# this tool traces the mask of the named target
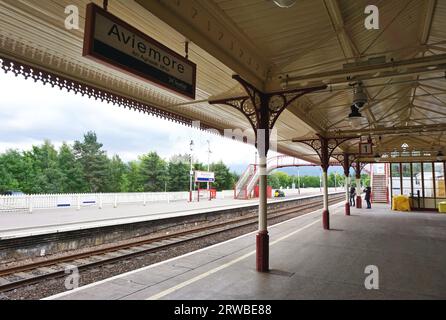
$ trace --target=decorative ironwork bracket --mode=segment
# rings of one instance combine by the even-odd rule
[[[354,168],[352,167],[355,162],[360,156],[359,154],[341,153],[338,154],[332,154],[332,158],[336,159],[342,166],[344,170],[344,175],[347,176],[349,175],[350,167]]]
[[[358,158],[352,164],[351,166],[355,169],[356,173],[356,178],[360,178],[360,175],[365,166],[369,163],[365,162],[360,162]]]
[[[342,158],[342,162],[334,156],[333,151],[343,143],[349,140],[356,139],[359,137],[324,137],[321,135],[317,134],[318,138],[310,139],[293,139],[292,142],[298,142],[303,143],[307,145],[313,149],[318,155],[320,159],[323,170],[327,171],[330,164],[329,161],[330,158],[333,157],[338,160],[342,165],[343,161]]]
[[[294,101],[305,94],[320,90],[327,89],[326,85],[301,89],[295,89],[276,92],[266,93],[259,90],[243,79],[238,75],[234,75],[233,79],[237,80],[243,87],[247,94],[246,96],[223,99],[209,101],[210,104],[224,104],[235,108],[243,113],[250,123],[255,132],[259,129],[271,130],[282,112]]]

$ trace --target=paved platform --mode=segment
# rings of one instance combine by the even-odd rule
[[[273,299],[446,299],[446,214],[415,212],[406,213],[390,211],[386,205],[374,205],[372,210],[352,208],[352,215],[348,217],[343,214],[343,204],[331,208],[331,231],[324,231],[321,226],[321,213],[317,211],[274,226],[270,228],[270,273],[259,273],[255,271],[255,238],[253,233],[182,256],[54,296],[48,299]],[[379,273],[379,290],[366,290],[364,283],[367,276],[364,271],[367,265],[377,266]]]
[[[112,206],[105,206],[101,209],[94,207],[83,208],[79,211],[74,208],[65,208],[57,209],[37,210],[32,213],[4,213],[0,214],[0,239],[7,239],[35,235],[52,233],[122,224],[188,215],[210,212],[219,210],[251,206],[258,204],[258,199],[248,200],[236,200],[231,198],[229,199],[216,199],[189,203],[185,201],[180,201],[148,203],[145,207],[142,203],[138,204],[123,204],[114,209]],[[293,196],[282,198],[273,198],[268,200],[269,203],[274,202],[286,201],[320,194],[320,192],[304,192],[299,196]]]

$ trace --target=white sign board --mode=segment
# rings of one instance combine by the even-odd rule
[[[372,144],[373,143],[361,143],[359,144],[360,150],[360,154],[363,155],[371,155],[373,153]]]
[[[195,171],[195,182],[213,182],[215,181],[214,172],[199,171]]]

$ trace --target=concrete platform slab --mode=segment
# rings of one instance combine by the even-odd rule
[[[334,229],[327,231],[322,229],[319,211],[284,222],[270,228],[270,273],[258,273],[255,269],[255,238],[253,233],[164,262],[54,296],[48,299],[88,299],[92,298],[115,299],[264,299],[446,299],[446,244],[443,231],[446,227],[446,215],[422,212],[403,213],[391,211],[384,205],[375,205],[373,210],[352,209],[352,216],[344,216],[342,204],[331,207],[331,225]],[[367,276],[364,269],[370,265],[377,266],[379,273],[379,290],[367,290],[364,284]],[[141,285],[133,288],[127,281]],[[107,287],[111,281],[116,288]],[[105,294],[108,289],[114,291]]]
[[[118,225],[176,217],[236,208],[253,206],[258,204],[258,199],[246,200],[224,199],[217,199],[210,201],[194,202],[190,203],[183,201],[176,201],[168,203],[151,203],[144,206],[141,204],[127,204],[121,205],[116,208],[110,207],[104,207],[101,209],[94,207],[83,208],[78,211],[74,208],[69,208],[38,210],[32,213],[23,213],[13,212],[0,214],[0,239],[7,239],[37,235],[62,232],[92,228]],[[321,194],[318,192],[310,192],[297,196],[292,196],[278,199],[278,198],[269,199],[268,203],[281,202],[301,198],[309,197]]]

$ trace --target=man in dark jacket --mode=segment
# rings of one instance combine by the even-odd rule
[[[367,209],[371,209],[371,203],[370,198],[371,200],[371,187],[366,187],[365,191],[364,189],[365,195],[365,199],[367,203]]]
[[[356,191],[355,187],[352,186],[350,189],[349,198],[350,202],[349,200],[350,206],[354,207],[355,205],[355,201]]]

